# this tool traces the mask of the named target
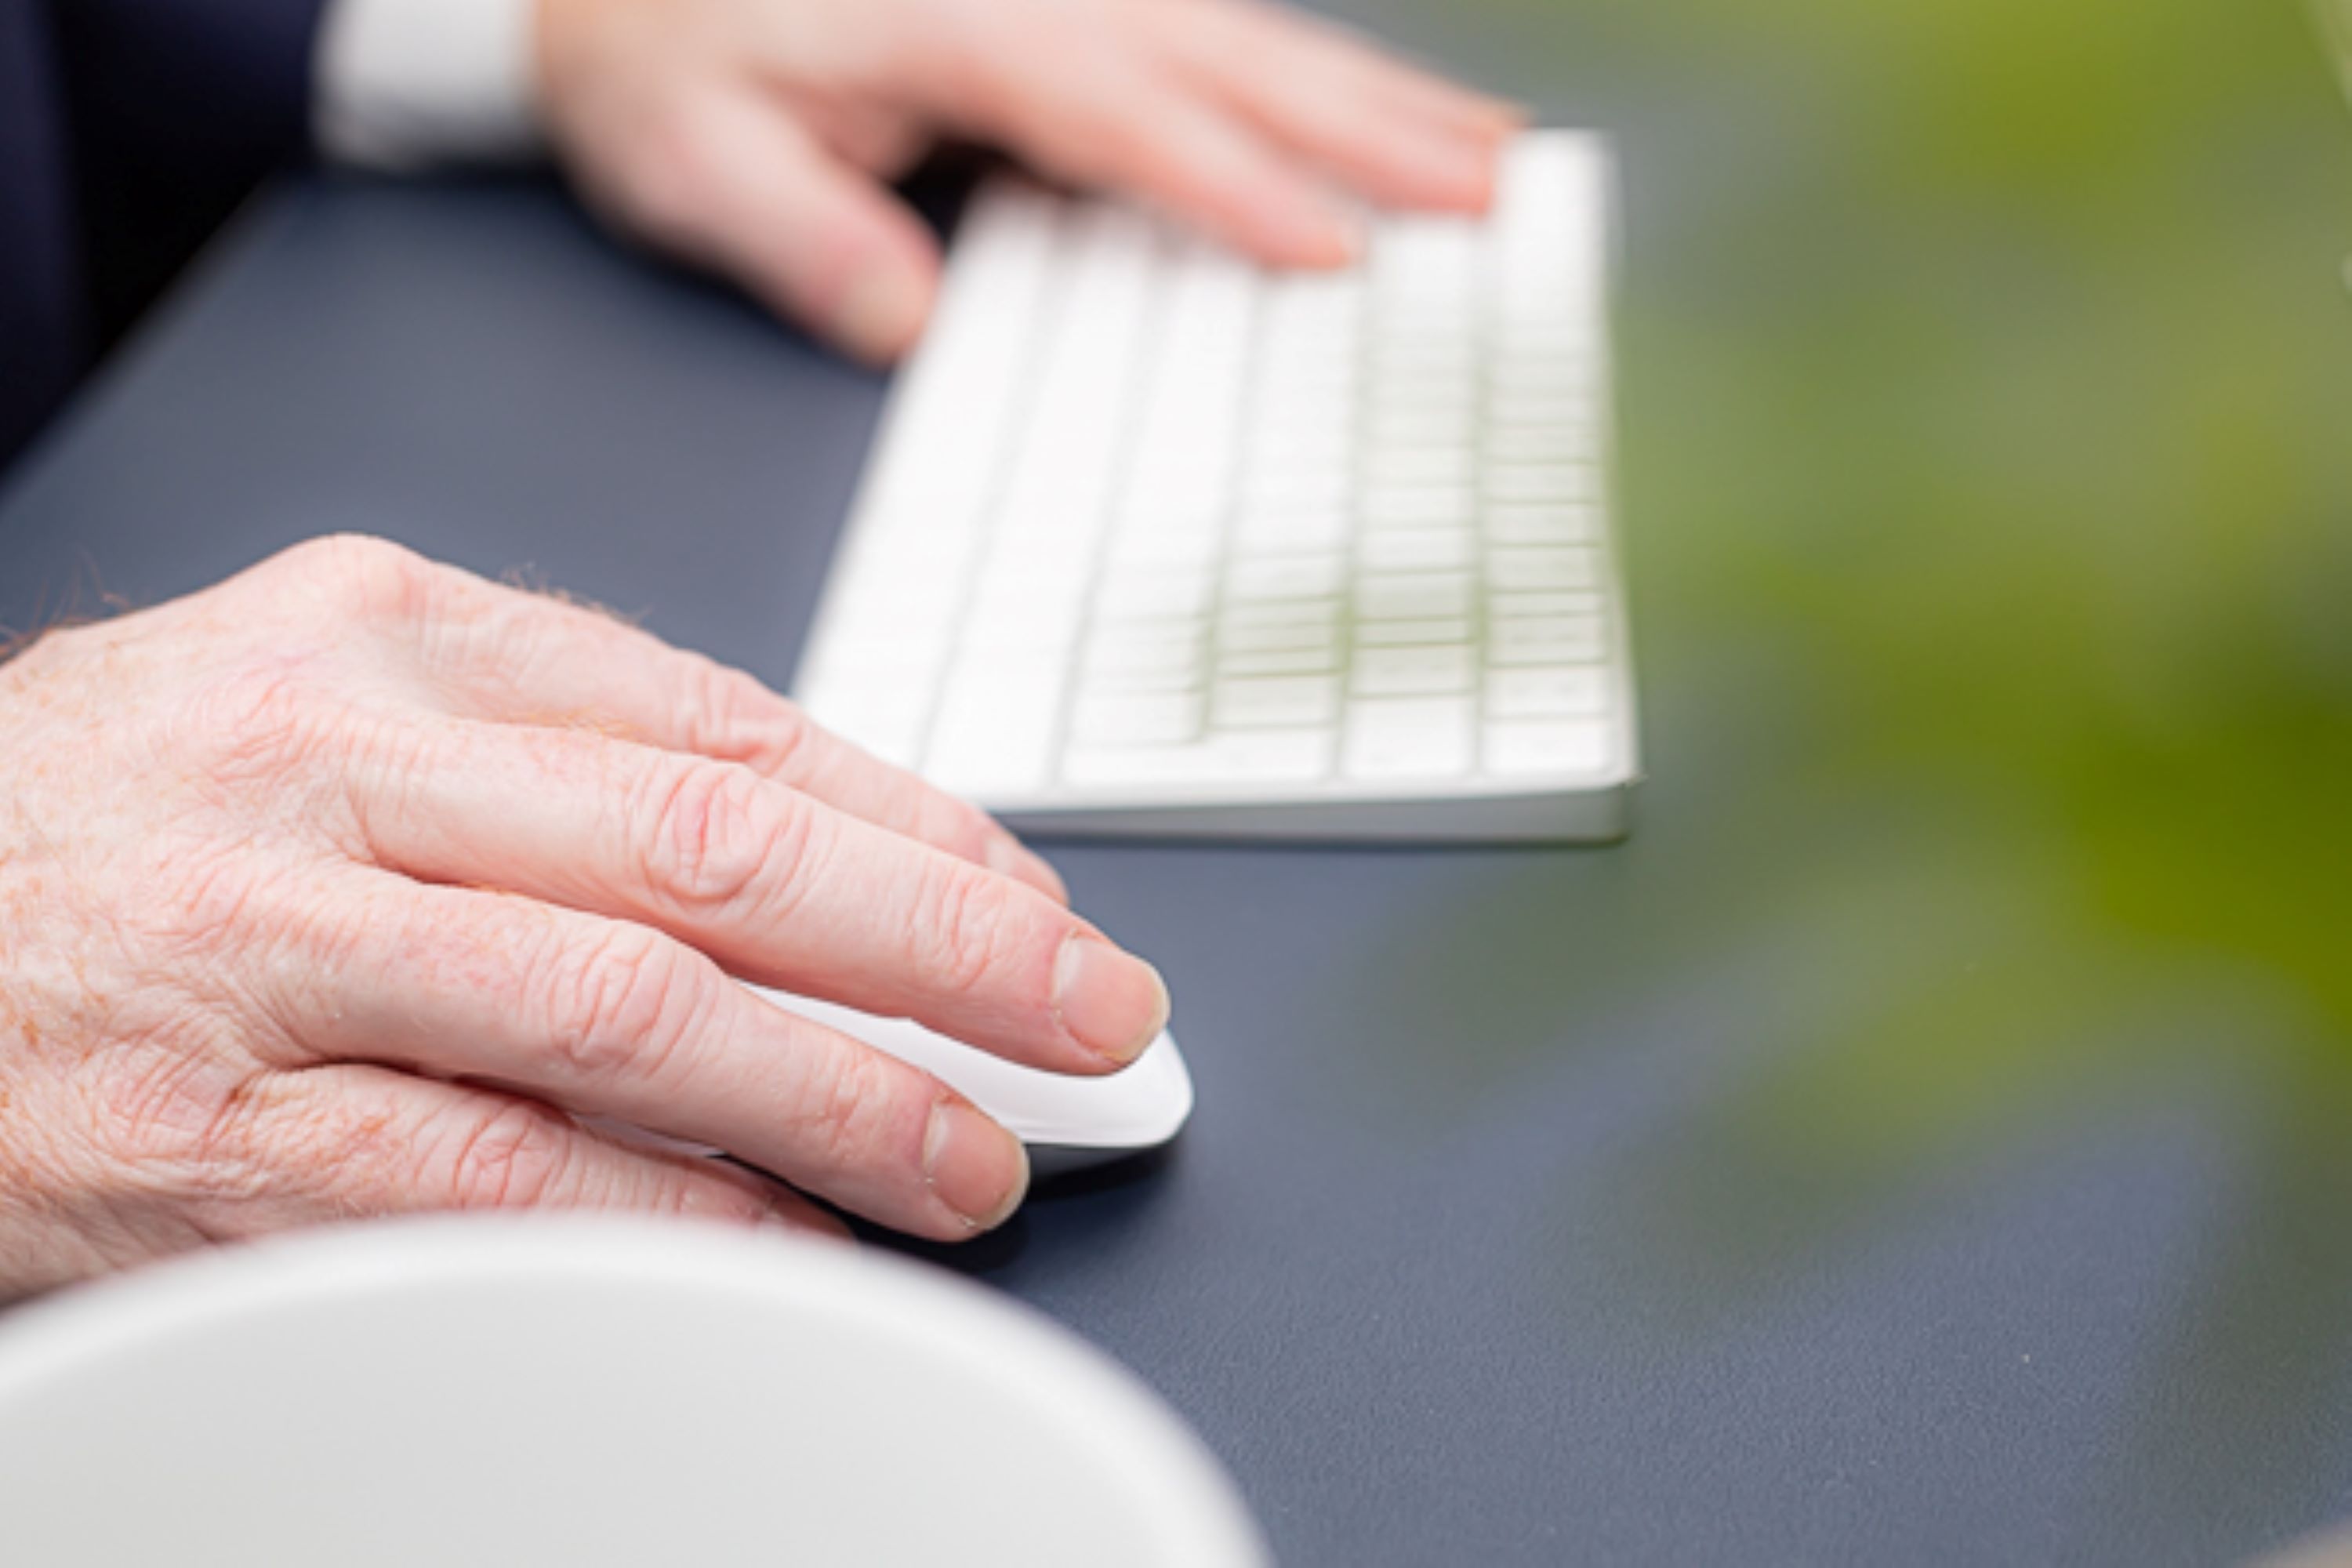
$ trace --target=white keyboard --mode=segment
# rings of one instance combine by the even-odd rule
[[[1270,274],[1128,207],[1055,195],[1006,176],[979,192],[956,240],[937,319],[895,393],[801,668],[798,695],[820,721],[1031,831],[1352,838],[1581,839],[1621,836],[1637,761],[1626,630],[1609,516],[1606,297],[1611,173],[1605,142],[1547,131],[1514,143],[1488,218],[1381,217],[1360,266],[1339,274]]]

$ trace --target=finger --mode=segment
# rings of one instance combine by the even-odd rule
[[[798,105],[798,115],[820,142],[850,165],[885,182],[896,182],[917,167],[929,142],[923,126],[911,117],[891,110],[858,103],[827,103],[809,101]]]
[[[1224,60],[1259,62],[1277,78],[1291,76],[1304,85],[1348,89],[1378,113],[1413,125],[1494,144],[1526,125],[1528,116],[1521,106],[1468,88],[1408,62],[1336,21],[1249,0],[1202,0],[1198,4],[1171,10],[1168,24],[1182,37],[1202,39]]]
[[[288,922],[303,962],[269,981],[271,1012],[286,1033],[316,1059],[373,1061],[519,1091],[537,1100],[723,1150],[801,1188],[895,1229],[956,1240],[1003,1222],[1026,1192],[1026,1155],[1017,1140],[931,1076],[756,996],[707,958],[658,932],[515,897],[456,888],[422,887],[374,871],[352,871],[330,899]],[[510,1131],[536,1138],[542,1131],[530,1123]]]
[[[443,720],[411,732],[382,730],[364,741],[350,786],[364,844],[378,864],[430,881],[489,886],[655,927],[709,953],[734,974],[873,1013],[913,1017],[934,1029],[1034,1067],[1074,1073],[1110,1072],[1138,1057],[1166,1024],[1167,994],[1155,971],[1036,889],[847,816],[742,767],[583,733]]]
[[[1270,266],[1336,268],[1354,260],[1360,249],[1360,226],[1316,183],[1244,123],[1160,75],[1118,64],[1112,58],[1068,60],[1055,54],[1009,55],[999,52],[976,61],[961,58],[934,71],[936,111],[978,134],[995,137],[1051,174],[1074,184],[1110,188],[1150,202]]]
[[[782,314],[803,322],[855,357],[878,363],[892,362],[912,345],[929,314],[938,284],[938,247],[917,217],[870,176],[845,165],[800,129],[769,100],[747,89],[706,92],[681,114],[671,156],[659,162],[659,187],[639,193],[640,219],[665,243],[731,273]]]
[[[1491,136],[1462,132],[1432,116],[1398,113],[1375,87],[1335,60],[1314,56],[1296,61],[1265,50],[1234,51],[1206,32],[1187,29],[1177,45],[1197,89],[1245,116],[1279,146],[1310,161],[1371,201],[1390,207],[1483,212],[1492,204],[1499,142]]]
[[[855,816],[1017,879],[1066,904],[1067,889],[1054,869],[984,812],[834,735],[751,676],[676,647],[594,609],[499,587],[452,569],[419,624],[401,628],[444,705],[463,714],[511,723],[599,729],[667,749],[738,763]]]
[[[214,1234],[248,1234],[320,1220],[460,1210],[602,1210],[671,1215],[841,1237],[846,1227],[806,1199],[752,1174],[709,1162],[623,1149],[544,1103],[501,1092],[425,1079],[369,1065],[339,1065],[258,1079],[215,1135],[211,1158],[251,1173],[205,1217]]]

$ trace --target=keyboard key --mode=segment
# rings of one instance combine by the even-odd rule
[[[1136,664],[1108,669],[1082,667],[1078,679],[1079,690],[1088,695],[1147,692],[1182,692],[1198,690],[1205,682],[1205,672],[1199,659],[1189,659],[1180,662],[1173,659],[1158,663]]]
[[[1216,672],[1220,677],[1312,675],[1339,668],[1339,646],[1336,637],[1323,640],[1318,646],[1289,648],[1236,649],[1221,652],[1216,663]]]
[[[1588,395],[1593,385],[1593,367],[1586,356],[1569,354],[1541,356],[1501,354],[1488,368],[1488,384],[1496,393],[1515,400],[1522,397],[1545,399],[1575,397]]]
[[[1302,599],[1229,604],[1217,625],[1217,643],[1222,650],[1246,652],[1331,647],[1338,639],[1339,602],[1332,599]]]
[[[1521,593],[1495,593],[1487,598],[1489,617],[1498,620],[1532,616],[1601,616],[1604,596],[1594,591],[1551,591]]]
[[[1476,492],[1465,486],[1431,486],[1386,489],[1366,492],[1358,502],[1359,512],[1368,526],[1465,526],[1475,521],[1479,510]]]
[[[1466,374],[1443,378],[1415,377],[1368,383],[1360,390],[1364,417],[1372,422],[1412,416],[1445,419],[1477,418],[1483,406],[1477,377]]]
[[[1468,772],[1473,761],[1473,719],[1471,700],[1464,698],[1356,701],[1349,705],[1343,752],[1343,771],[1351,778],[1367,781],[1450,777]]]
[[[1606,649],[1601,620],[1596,616],[1540,616],[1498,621],[1490,627],[1488,658],[1494,666],[1552,665],[1596,661],[1604,657]]]
[[[981,608],[1004,607],[1017,612],[1040,605],[1063,605],[1076,602],[1091,578],[1091,562],[1084,552],[1070,547],[1074,542],[1064,542],[1039,552],[1000,545],[972,584],[971,603]]]
[[[1229,653],[1250,653],[1314,649],[1319,658],[1329,658],[1337,648],[1338,634],[1334,620],[1328,616],[1319,620],[1230,624],[1222,628],[1218,639],[1220,649]],[[1327,602],[1315,607],[1330,608]]]
[[[1334,398],[1311,405],[1303,404],[1272,408],[1253,405],[1249,411],[1247,443],[1253,455],[1262,451],[1277,451],[1288,446],[1305,448],[1350,447],[1356,437],[1356,422],[1350,398]]]
[[[1207,567],[1217,562],[1223,551],[1223,541],[1213,531],[1173,528],[1146,528],[1127,530],[1113,537],[1105,560],[1114,569],[1157,567]]]
[[[1472,649],[1465,647],[1360,647],[1351,662],[1352,689],[1360,696],[1403,696],[1470,690],[1475,674]]]
[[[1367,415],[1362,437],[1367,447],[1472,447],[1479,446],[1479,424],[1475,407],[1466,404],[1451,409],[1384,406]]]
[[[1180,535],[1216,541],[1222,533],[1229,505],[1230,480],[1223,477],[1192,475],[1175,484],[1130,475],[1135,489],[1115,503],[1111,521],[1111,533],[1115,539],[1134,540]]]
[[[1475,478],[1474,456],[1466,447],[1404,447],[1376,450],[1366,457],[1361,469],[1364,482],[1370,491],[1412,487],[1468,487]]]
[[[830,637],[812,655],[811,681],[853,679],[862,682],[918,681],[929,685],[944,664],[952,647],[949,626],[941,620],[893,636],[867,635],[856,637]]]
[[[1482,387],[1475,370],[1465,363],[1459,370],[1440,371],[1419,368],[1391,371],[1367,380],[1361,390],[1366,407],[1377,417],[1415,411],[1434,416],[1458,416],[1476,410]]]
[[[1484,734],[1483,762],[1486,772],[1501,776],[1595,773],[1606,766],[1611,754],[1607,724],[1591,721],[1516,721],[1487,724]]]
[[[1443,616],[1431,618],[1360,621],[1355,630],[1358,647],[1467,645],[1473,641],[1472,623],[1465,616]]]
[[[1367,532],[1359,542],[1358,562],[1368,572],[1418,572],[1467,568],[1475,554],[1475,537],[1466,530],[1413,529]]]
[[[920,765],[925,775],[947,790],[965,794],[1032,789],[1041,784],[1047,775],[1064,676],[1059,660],[1046,660],[1027,668],[1013,663],[961,667],[946,687]]]
[[[1593,470],[1583,465],[1566,463],[1509,463],[1490,465],[1485,475],[1486,492],[1492,500],[1518,502],[1555,502],[1589,500],[1593,495]]]
[[[1592,508],[1582,504],[1532,504],[1498,502],[1488,506],[1484,521],[1484,535],[1493,542],[1506,544],[1556,544],[1589,542],[1597,537],[1598,521]]]
[[[1095,595],[1093,612],[1098,622],[1129,622],[1139,618],[1200,616],[1211,608],[1215,584],[1208,571],[1165,569],[1149,572],[1122,569],[1107,575]]]
[[[1195,683],[1205,654],[1205,637],[1202,630],[1123,628],[1098,633],[1087,646],[1082,657],[1082,669],[1088,684],[1151,685],[1187,685]]]
[[[1607,703],[1606,678],[1601,668],[1590,666],[1493,669],[1486,677],[1486,712],[1490,719],[1509,719],[1588,716],[1601,713]]]
[[[809,688],[802,703],[811,717],[829,731],[899,766],[912,766],[919,755],[923,733],[929,716],[930,688],[928,682],[886,682],[875,684],[836,683]]]
[[[1073,598],[1028,604],[977,605],[967,616],[960,640],[959,657],[984,656],[994,653],[1065,653],[1077,637],[1083,609]]]
[[[1255,473],[1243,482],[1238,504],[1249,510],[1296,509],[1343,509],[1352,500],[1355,485],[1344,467],[1337,463],[1320,470],[1283,470]]]
[[[1256,628],[1281,628],[1308,626],[1328,633],[1335,626],[1341,606],[1337,599],[1278,600],[1226,604],[1218,619],[1219,636],[1229,638]]]
[[[1227,593],[1236,600],[1285,600],[1328,598],[1339,592],[1342,580],[1344,559],[1336,553],[1259,558],[1234,562],[1227,577]]]
[[[1236,520],[1233,542],[1237,549],[1251,553],[1307,553],[1338,550],[1348,542],[1350,533],[1349,514],[1342,507],[1315,509],[1245,509]]]
[[[1076,743],[1107,747],[1125,747],[1181,742],[1196,737],[1202,729],[1202,704],[1198,692],[1136,692],[1084,694],[1074,707],[1071,730]]]
[[[1303,728],[1328,725],[1336,718],[1339,694],[1337,676],[1234,679],[1221,680],[1214,689],[1211,720],[1216,728]]]
[[[1303,784],[1327,775],[1331,770],[1336,734],[1330,728],[1284,731],[1244,732],[1214,736],[1207,744],[1198,777],[1205,784]]]
[[[1496,389],[1488,398],[1486,412],[1491,425],[1500,427],[1590,428],[1590,401],[1579,395],[1542,395],[1505,387]]]
[[[1357,578],[1353,597],[1358,616],[1366,620],[1409,619],[1444,616],[1467,616],[1473,603],[1471,578],[1465,571],[1378,574]]]
[[[1595,573],[1591,550],[1577,548],[1497,548],[1489,553],[1486,563],[1487,578],[1491,586],[1503,591],[1578,589],[1594,587]]]
[[[1489,424],[1485,433],[1483,449],[1487,461],[1494,464],[1551,463],[1571,460],[1598,461],[1600,425],[1596,418],[1580,416],[1575,417],[1553,417],[1538,422],[1507,424],[1497,421]]]
[[[1358,454],[1358,441],[1349,422],[1333,417],[1327,420],[1278,421],[1255,424],[1250,432],[1243,470],[1245,477],[1313,469],[1345,472],[1350,468]]]

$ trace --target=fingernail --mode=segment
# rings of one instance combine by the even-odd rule
[[[1025,1194],[1028,1180],[1027,1154],[1016,1138],[964,1101],[949,1098],[933,1107],[923,1154],[925,1179],[939,1198],[976,1231],[992,1229],[1016,1210]]]
[[[1497,152],[1492,147],[1457,147],[1447,156],[1444,174],[1465,205],[1482,212],[1491,207],[1499,172]]]
[[[1034,887],[1066,904],[1068,898],[1066,885],[1050,864],[1008,835],[990,840],[985,850],[985,862],[991,869]]]
[[[1328,240],[1332,247],[1336,265],[1350,267],[1361,259],[1369,244],[1369,226],[1361,217],[1334,213],[1327,226]]]
[[[1054,1011],[1065,1028],[1084,1048],[1122,1068],[1142,1054],[1167,1025],[1171,1002],[1163,981],[1154,968],[1093,934],[1080,931],[1066,940],[1058,956],[1054,983]]]
[[[896,360],[909,348],[923,324],[929,294],[920,279],[901,267],[877,266],[867,268],[851,280],[834,312],[831,324],[834,337],[845,348],[868,362],[887,363]]]

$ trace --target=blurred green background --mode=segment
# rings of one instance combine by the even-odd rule
[[[1733,1044],[1746,1067],[1708,1124],[1616,1176],[1624,1247],[1664,1315],[1703,1321],[1966,1169],[2047,1152],[2133,1103],[2224,1103],[2249,1159],[2153,1394],[2145,1453],[2174,1457],[2184,1493],[2263,1468],[2321,1465],[2296,1415],[2352,1363],[2352,124],[2315,11],[2291,0],[1484,0],[1432,13],[1398,0],[1372,15],[1561,121],[1604,125],[1621,139],[1629,218],[1619,335],[1620,479],[1650,782],[1636,837],[1579,882],[1610,890],[1561,907],[1557,876],[1527,874],[1518,946],[1416,968],[1503,991],[1563,974],[1582,1007],[1669,1016],[1688,977],[1762,975]],[[1418,1070],[1413,1093],[1465,1097],[1527,1066],[1449,1057]],[[1465,994],[1421,1002],[1436,1029],[1452,1005],[1496,1005]]]

